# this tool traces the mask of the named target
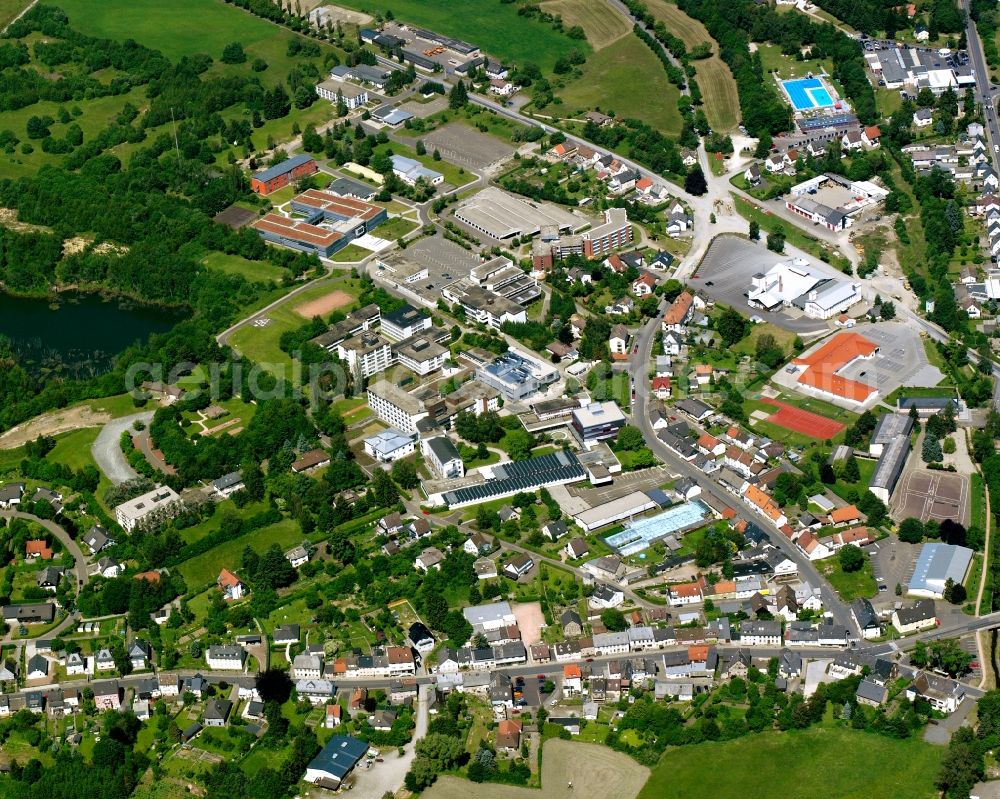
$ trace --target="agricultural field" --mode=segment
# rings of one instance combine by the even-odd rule
[[[219,252],[210,252],[201,262],[209,269],[233,275],[238,275],[251,282],[264,283],[277,283],[286,275],[287,271],[267,261],[251,261],[235,254],[231,255]]]
[[[591,56],[583,66],[581,76],[556,92],[563,101],[561,113],[567,117],[577,117],[590,110],[599,109],[604,113],[615,112],[619,115],[640,119],[668,135],[679,135],[682,122],[677,106],[680,91],[668,81],[662,66],[651,50],[635,36],[627,36]]]
[[[517,4],[488,0],[342,0],[339,5],[369,13],[391,11],[398,21],[422,26],[443,34],[468,41],[480,47],[483,51],[504,61],[517,62],[534,62],[545,72],[550,72],[558,59],[574,50],[590,51],[587,43],[571,39],[548,25],[519,15]]]
[[[690,786],[697,785],[699,795],[724,797],[776,795],[800,795],[801,786],[808,785],[810,799],[866,799],[873,796],[891,796],[895,799],[928,799],[939,796],[933,785],[945,748],[931,746],[918,739],[894,740],[883,736],[831,726],[817,726],[802,731],[763,733],[725,742],[714,742],[670,749],[665,753],[639,797],[643,799],[677,799],[690,796]],[[843,758],[843,752],[852,752],[851,758]]]
[[[629,33],[631,28],[624,16],[613,9],[607,0],[547,0],[540,5],[544,11],[560,16],[567,28],[578,25],[584,29],[588,41],[595,50],[600,50]]]
[[[0,0],[0,32],[4,29],[29,4],[29,0]]]
[[[588,799],[634,799],[649,776],[649,769],[638,764],[628,756],[596,744],[551,739],[545,742],[541,766],[542,790],[488,783],[473,784],[465,780],[450,776],[443,776],[429,789],[423,793],[426,799],[466,799],[471,794],[480,799],[537,799],[540,795],[548,799],[571,799],[581,792],[573,786],[584,786]],[[690,795],[689,787],[683,794]],[[721,797],[728,794],[716,793]],[[697,783],[683,783],[689,786]]]
[[[659,20],[663,20],[668,30],[683,41],[689,50],[701,43],[711,43],[714,54],[709,58],[692,61],[697,71],[696,80],[704,98],[706,115],[713,129],[723,131],[735,128],[739,120],[739,102],[735,81],[728,67],[718,55],[718,47],[701,22],[690,17],[668,0],[649,0],[646,4],[650,12]]]

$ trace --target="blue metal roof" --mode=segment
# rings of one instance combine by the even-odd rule
[[[369,747],[367,743],[356,738],[342,735],[333,735],[320,752],[309,765],[309,768],[326,772],[334,776],[339,780],[343,779],[366,753]]]
[[[264,182],[271,180],[313,160],[312,155],[300,154],[265,170],[255,174],[254,178]]]

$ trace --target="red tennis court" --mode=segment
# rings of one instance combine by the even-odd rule
[[[762,398],[763,402],[778,408],[779,410],[767,417],[767,421],[778,426],[804,435],[823,440],[831,439],[844,429],[845,425],[820,415],[793,406],[777,400]]]

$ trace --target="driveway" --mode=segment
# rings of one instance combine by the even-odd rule
[[[415,742],[426,735],[428,723],[428,703],[427,698],[434,687],[430,685],[421,685],[416,712],[416,723],[412,741],[404,747],[405,754],[400,756],[396,747],[380,747],[383,763],[373,763],[370,769],[363,769],[360,764],[353,774],[353,783],[351,787],[351,796],[355,799],[381,799],[387,793],[394,793],[403,785],[404,779],[415,757]],[[317,796],[328,795],[317,789],[309,790],[308,795]]]
[[[139,476],[128,463],[119,444],[122,433],[130,429],[135,421],[141,421],[148,425],[154,414],[152,410],[109,421],[103,428],[92,446],[92,454],[99,468],[112,483],[118,484]]]

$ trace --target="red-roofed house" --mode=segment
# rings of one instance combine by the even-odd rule
[[[656,285],[656,278],[648,272],[643,274],[632,283],[632,291],[636,296],[643,297],[652,295]]]
[[[697,581],[675,585],[670,587],[670,604],[674,606],[680,606],[697,603],[703,600],[703,591],[706,585],[705,579],[701,576]]]
[[[499,722],[497,730],[496,743],[496,748],[498,752],[510,753],[519,751],[522,726],[520,721],[503,719]]]
[[[324,726],[328,729],[332,729],[340,725],[342,720],[342,707],[338,704],[329,704],[326,707],[325,722]]]
[[[654,377],[652,381],[652,390],[657,398],[663,400],[667,399],[671,393],[671,381],[669,377],[665,376]]]
[[[754,485],[748,485],[743,496],[745,501],[771,520],[778,529],[787,523],[787,519],[781,509],[769,495]]]
[[[862,133],[862,139],[867,147],[874,149],[880,147],[880,140],[881,132],[879,126],[867,126]]]
[[[644,194],[649,192],[649,191],[654,185],[652,178],[644,177],[636,181],[635,187],[640,192]]]
[[[662,331],[667,332],[671,331],[676,332],[683,332],[684,325],[690,318],[692,312],[694,300],[693,296],[689,291],[685,291],[678,295],[666,312],[662,320]]]
[[[138,573],[133,576],[133,579],[140,580],[144,580],[152,584],[158,584],[161,578],[160,573],[154,570],[155,571],[149,571]]]
[[[827,546],[820,542],[812,532],[807,530],[800,535],[796,543],[806,556],[812,561],[819,560],[830,556],[834,553]]]
[[[53,556],[53,552],[45,540],[40,539],[36,540],[29,540],[25,542],[26,555],[26,559],[31,560],[39,559],[44,560],[51,560]]]
[[[226,569],[222,569],[216,583],[222,591],[224,598],[228,601],[232,601],[240,599],[247,593],[247,589],[244,583],[233,573]]]
[[[563,668],[563,691],[580,693],[582,690],[582,673],[579,665],[575,664],[566,664]]]
[[[562,159],[574,155],[577,150],[575,145],[568,141],[556,145],[547,152],[549,156],[556,159]]]
[[[603,265],[609,268],[613,271],[619,274],[624,274],[627,270],[627,266],[617,254],[611,254],[604,260]]]

